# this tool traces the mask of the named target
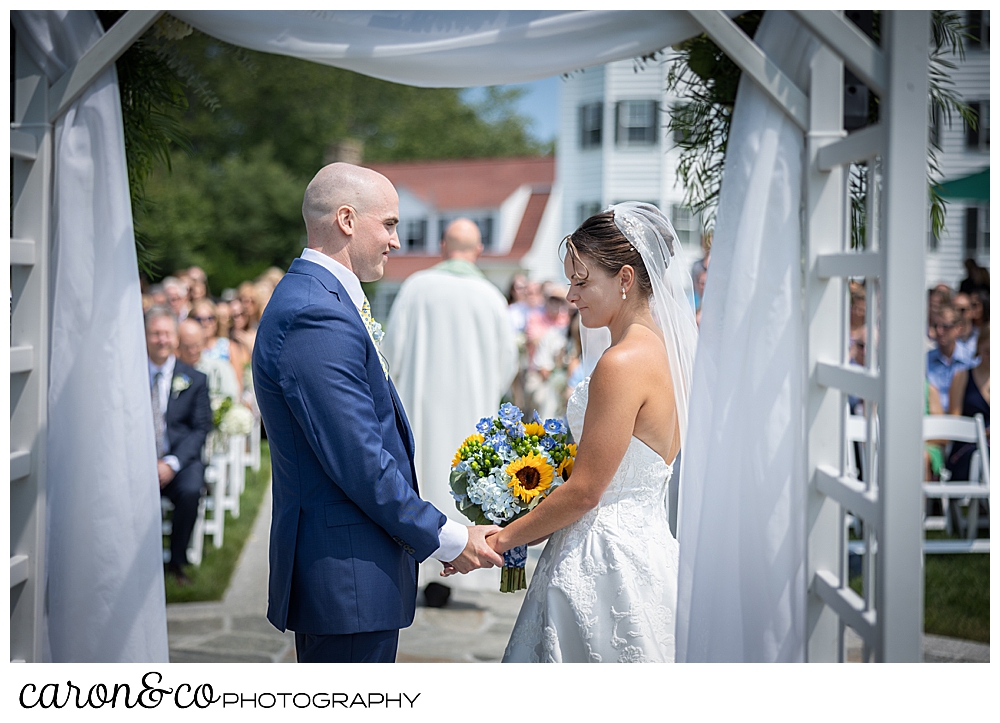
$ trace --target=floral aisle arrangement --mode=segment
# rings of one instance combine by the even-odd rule
[[[495,524],[502,527],[525,515],[572,474],[576,451],[568,427],[562,420],[554,419],[541,420],[535,412],[533,421],[524,424],[522,411],[511,403],[504,403],[495,417],[484,417],[476,426],[476,432],[464,440],[456,452],[452,465],[450,485],[458,510],[475,524]],[[521,545],[504,553],[500,592],[512,592],[526,588],[525,564],[527,557],[527,545]]]
[[[248,407],[240,403],[234,403],[222,418],[219,425],[219,431],[226,436],[243,435],[247,435],[251,433],[253,422],[253,414]]]
[[[238,435],[249,435],[253,425],[253,412],[242,403],[235,402],[229,397],[213,398],[211,402],[213,418],[213,424],[216,440],[221,449],[227,444],[226,440],[231,436]]]

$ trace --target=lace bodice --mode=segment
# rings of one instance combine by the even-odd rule
[[[674,655],[674,613],[676,594],[678,548],[667,523],[666,490],[673,469],[656,452],[634,436],[599,505],[550,538],[537,565],[503,660],[516,662],[672,662]],[[567,417],[576,440],[581,440],[589,392],[589,377],[579,384],[568,402]]]

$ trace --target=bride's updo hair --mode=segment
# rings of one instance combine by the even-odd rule
[[[615,224],[613,211],[606,211],[592,216],[582,223],[578,229],[564,239],[574,272],[579,278],[584,279],[589,276],[590,271],[581,257],[593,260],[596,264],[610,276],[615,276],[627,264],[635,270],[635,287],[644,299],[652,294],[651,282],[646,268],[639,253],[626,238]]]

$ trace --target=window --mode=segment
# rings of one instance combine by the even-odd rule
[[[639,146],[657,144],[657,115],[658,105],[656,101],[622,101],[616,104],[616,143],[621,146]]]
[[[601,204],[597,201],[578,204],[577,209],[577,225],[582,224],[587,219],[596,214],[601,212]]]
[[[677,204],[673,204],[671,209],[672,223],[682,247],[700,249],[702,230],[701,216],[692,212],[689,207]]]
[[[972,47],[980,47],[985,50],[989,47],[989,10],[971,10],[966,12],[966,31],[970,37],[967,40],[968,45]]]
[[[419,251],[426,250],[427,242],[427,229],[428,223],[426,219],[412,221],[408,221],[406,225],[405,245],[406,251]]]
[[[989,254],[989,206],[971,206],[966,208],[965,215],[965,234],[964,257],[975,259],[981,254]]]
[[[582,105],[579,109],[580,147],[585,149],[600,147],[602,142],[603,110],[603,104],[599,102]]]
[[[978,126],[974,128],[969,125],[965,125],[966,137],[966,146],[967,150],[977,150],[988,151],[990,144],[989,113],[989,101],[970,102],[969,105],[976,114],[978,118]]]

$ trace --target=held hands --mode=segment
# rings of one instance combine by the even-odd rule
[[[462,553],[452,561],[445,563],[441,575],[445,577],[457,573],[467,573],[474,569],[493,567],[500,567],[504,564],[502,558],[487,542],[487,535],[497,533],[500,528],[494,525],[479,525],[468,527],[469,538],[466,546]]]

